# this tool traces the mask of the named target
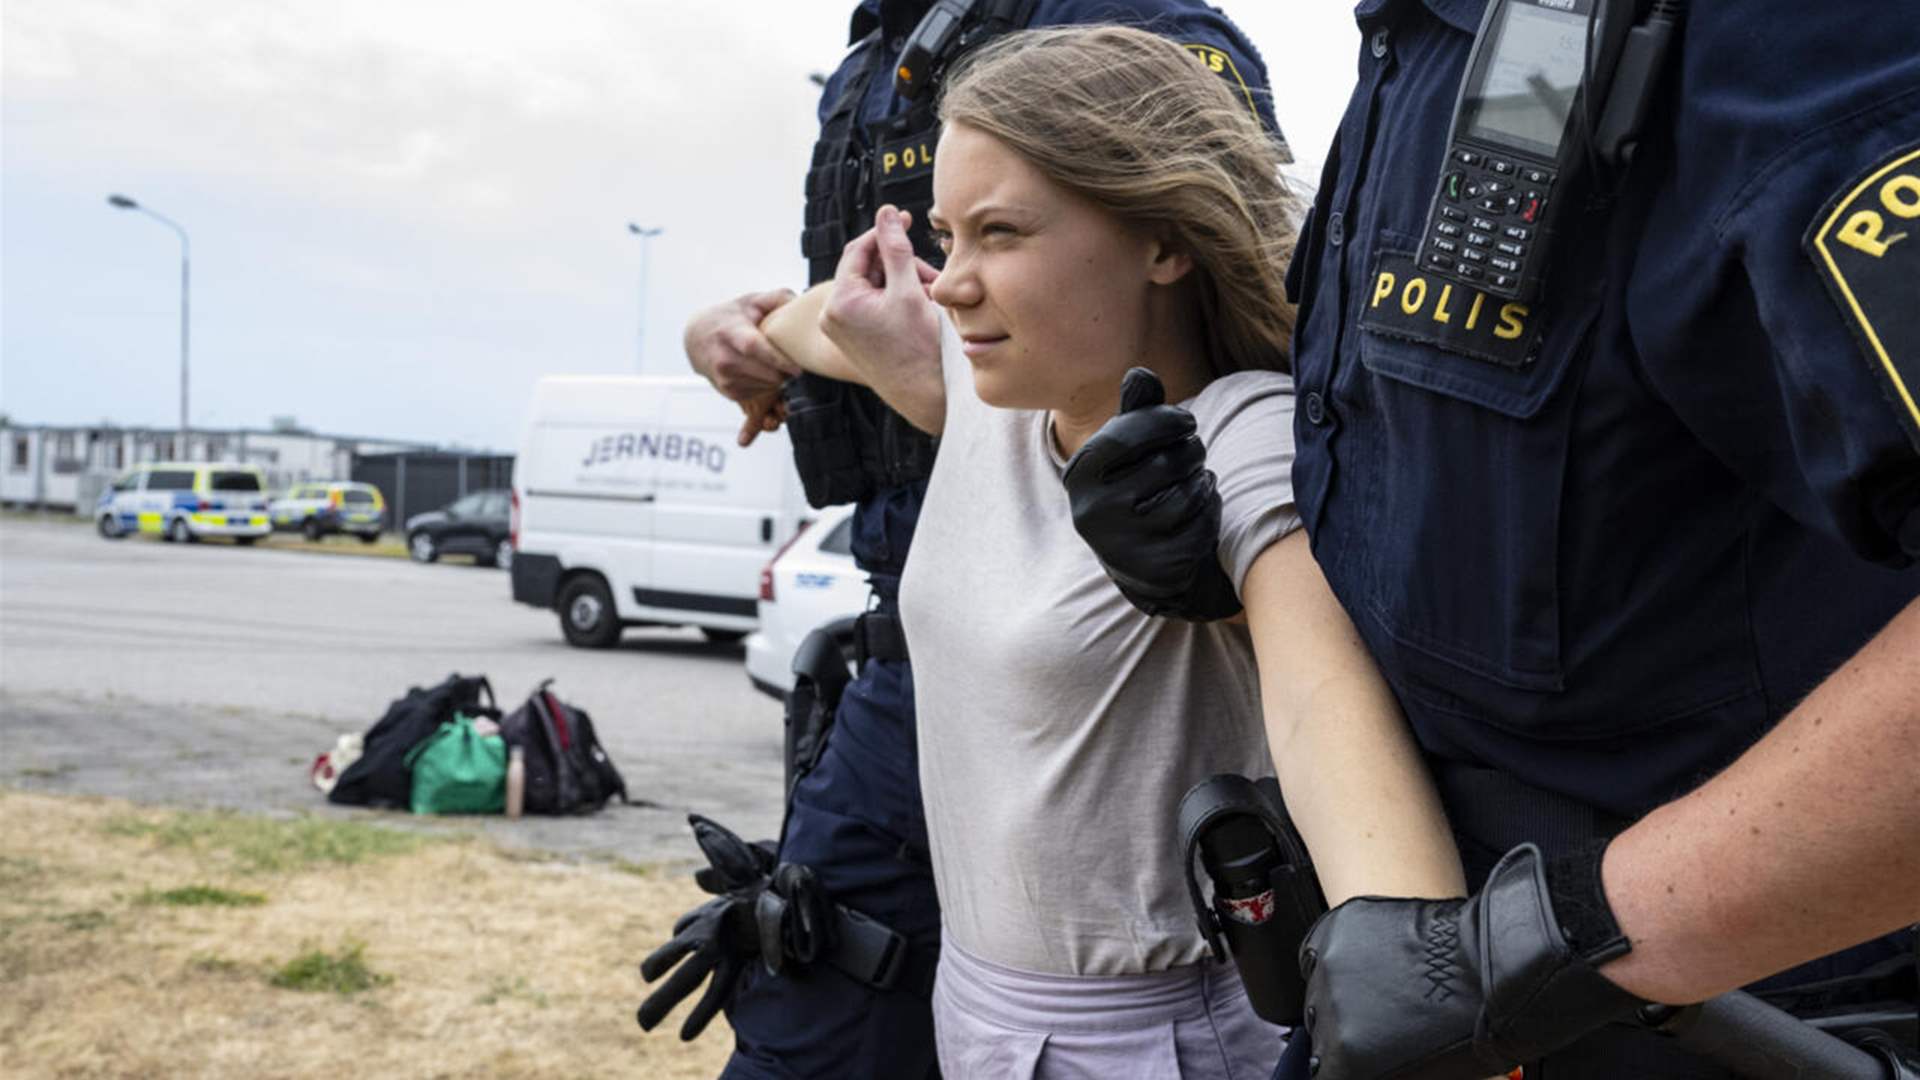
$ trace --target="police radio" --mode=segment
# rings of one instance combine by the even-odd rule
[[[894,71],[896,92],[910,101],[917,101],[939,82],[942,72],[953,60],[973,46],[1005,32],[1025,26],[1030,19],[1034,0],[936,0],[908,37],[899,54]]]
[[[1630,162],[1673,37],[1684,16],[1685,0],[1492,0],[1484,12],[1456,102],[1444,164],[1422,239],[1418,263],[1426,271],[1505,299],[1528,300],[1537,294],[1547,265],[1555,218],[1573,180],[1583,172],[1622,168]]]

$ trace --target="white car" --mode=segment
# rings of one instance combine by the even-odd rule
[[[857,567],[851,553],[852,507],[836,505],[805,524],[761,571],[758,609],[759,629],[746,638],[746,669],[753,686],[772,696],[783,699],[793,684],[792,660],[800,644],[814,629],[837,620],[850,620],[866,609],[869,592],[865,573]]]

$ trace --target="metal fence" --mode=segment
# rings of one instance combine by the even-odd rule
[[[440,452],[401,452],[353,456],[351,467],[351,480],[376,485],[384,495],[389,511],[389,528],[398,531],[411,515],[440,508],[471,491],[509,488],[514,457],[506,455],[475,455]]]

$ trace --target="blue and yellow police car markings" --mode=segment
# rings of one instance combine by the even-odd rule
[[[1920,291],[1920,177],[1920,145],[1900,150],[1839,192],[1818,213],[1803,239],[1803,246],[1862,349],[1883,380],[1888,395],[1916,448],[1920,449]]]

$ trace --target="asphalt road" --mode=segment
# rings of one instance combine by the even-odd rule
[[[562,642],[555,615],[511,602],[507,574],[454,561],[424,566],[396,559],[240,548],[220,541],[180,546],[139,537],[111,543],[84,526],[9,517],[0,521],[0,784],[26,789],[110,795],[163,804],[343,814],[365,813],[331,806],[306,780],[307,764],[344,732],[365,730],[410,686],[436,683],[452,672],[486,674],[508,710],[550,675],[562,698],[586,710],[640,805],[582,818],[458,819],[452,827],[481,828],[510,844],[643,861],[691,859],[695,853],[683,818],[694,808],[755,837],[772,835],[779,823],[781,725],[778,704],[748,686],[738,646],[712,646],[691,630],[633,629],[613,651],[579,650]],[[407,814],[378,816],[415,825]]]

